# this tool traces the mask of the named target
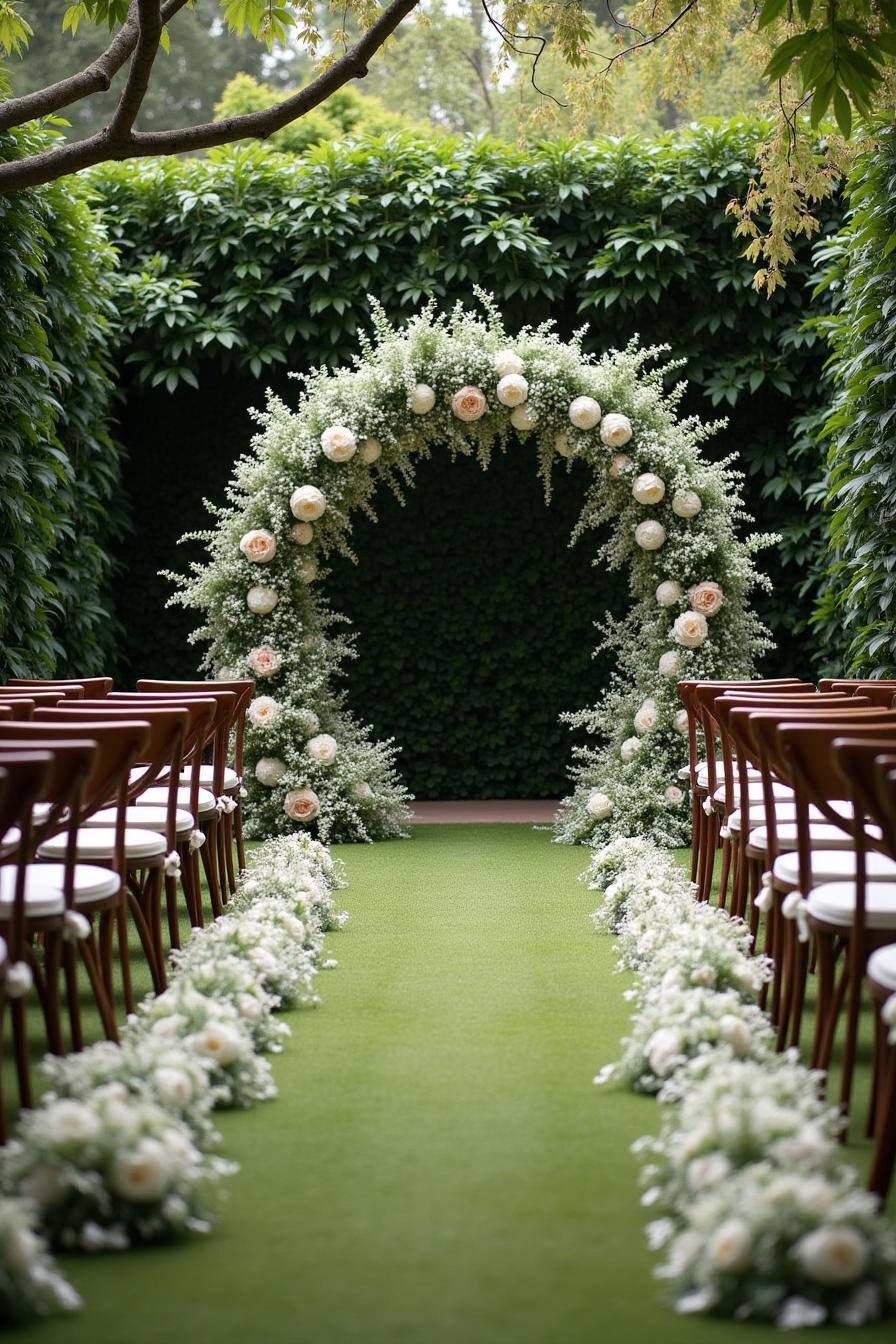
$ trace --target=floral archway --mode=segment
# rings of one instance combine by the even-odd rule
[[[250,453],[239,461],[214,530],[204,534],[210,557],[177,580],[176,602],[202,610],[205,621],[192,638],[209,643],[204,665],[217,677],[254,676],[258,687],[248,715],[245,775],[251,832],[269,836],[312,825],[325,841],[378,839],[401,834],[409,800],[395,769],[395,745],[378,741],[347,709],[338,678],[355,651],[347,620],[330,610],[325,595],[326,561],[335,551],[349,556],[353,513],[373,514],[375,491],[384,482],[403,498],[418,463],[437,448],[477,457],[485,469],[495,448],[521,455],[533,445],[548,501],[554,469],[577,470],[582,474],[583,508],[570,543],[596,528],[603,531],[594,564],[611,570],[629,565],[632,605],[622,622],[597,621],[618,667],[599,704],[565,716],[571,726],[586,727],[594,744],[576,751],[572,792],[561,807],[556,838],[570,842],[643,834],[663,844],[686,843],[689,815],[678,772],[686,760],[686,727],[675,684],[680,677],[716,678],[748,675],[767,635],[748,605],[749,591],[760,581],[751,556],[769,537],[735,535],[743,515],[739,474],[730,463],[704,459],[700,445],[720,427],[676,415],[684,386],[664,390],[670,366],[647,368],[663,351],[630,346],[597,359],[582,352],[580,335],[565,342],[547,325],[509,337],[490,298],[479,293],[482,317],[459,307],[445,318],[429,306],[398,331],[372,302],[374,333],[351,368],[307,374],[296,410],[271,394]]]

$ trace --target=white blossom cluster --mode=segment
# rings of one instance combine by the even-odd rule
[[[657,1215],[646,1230],[650,1247],[663,1255],[656,1276],[666,1282],[677,1312],[769,1321],[789,1330],[826,1324],[858,1326],[896,1311],[896,1232],[840,1153],[840,1114],[821,1100],[820,1077],[802,1066],[797,1051],[775,1054],[771,1028],[753,1000],[769,972],[764,959],[750,956],[750,936],[742,922],[695,900],[688,879],[669,854],[642,841],[616,840],[598,850],[586,877],[605,897],[595,925],[620,935],[622,966],[634,972],[635,1015],[620,1063],[603,1070],[596,1081],[619,1080],[638,1090],[657,1093],[664,1106],[660,1134],[639,1139],[633,1146],[642,1163],[643,1204]]]
[[[437,451],[474,456],[486,467],[493,451],[533,446],[548,498],[553,470],[586,468],[583,509],[572,540],[596,529],[609,530],[594,562],[603,569],[630,566],[633,607],[622,622],[603,621],[604,643],[616,652],[618,671],[600,704],[567,717],[598,739],[577,756],[575,793],[565,802],[557,837],[576,842],[639,831],[666,845],[684,840],[687,804],[676,776],[686,757],[676,686],[678,677],[745,677],[768,639],[746,602],[758,579],[751,556],[768,538],[736,539],[743,517],[738,472],[702,457],[702,443],[721,427],[676,417],[683,387],[666,392],[667,368],[646,369],[661,351],[630,347],[597,360],[544,325],[509,338],[491,299],[479,293],[484,319],[459,308],[442,318],[429,306],[397,332],[373,303],[375,343],[366,342],[353,368],[311,373],[295,411],[271,396],[250,454],[239,461],[215,529],[199,536],[208,544],[209,560],[176,580],[176,602],[202,611],[204,623],[192,637],[209,645],[205,665],[218,676],[254,676],[258,691],[248,714],[246,779],[254,834],[274,835],[312,826],[323,839],[372,839],[401,834],[408,799],[394,772],[395,746],[378,742],[348,713],[337,682],[344,660],[354,656],[352,637],[319,593],[332,553],[349,555],[352,518],[359,509],[372,515],[376,488],[383,482],[403,498],[418,463]]]
[[[212,1122],[213,1108],[250,1106],[277,1096],[267,1054],[278,1051],[290,1028],[274,1014],[281,1007],[318,1002],[312,983],[321,961],[324,930],[339,927],[346,917],[337,913],[333,893],[345,885],[341,870],[320,842],[298,834],[256,849],[230,911],[205,929],[194,930],[183,952],[174,954],[171,983],[162,995],[147,997],[123,1029],[120,1044],[104,1042],[62,1059],[48,1057],[42,1066],[50,1086],[37,1109],[22,1115],[13,1138],[0,1155],[0,1314],[25,1312],[29,1299],[28,1275],[49,1273],[41,1245],[22,1240],[20,1274],[5,1279],[4,1209],[14,1223],[18,1197],[27,1201],[51,1245],[90,1251],[112,1250],[211,1230],[216,1186],[237,1168],[213,1152],[220,1140]],[[46,1294],[33,1294],[35,1304],[52,1301],[54,1281],[47,1280]]]
[[[44,1238],[40,1232],[34,1205],[25,1200],[0,1196],[0,1326],[8,1328],[25,1325],[57,1312],[76,1310],[82,1305],[80,1297],[60,1272],[51,1257]]]

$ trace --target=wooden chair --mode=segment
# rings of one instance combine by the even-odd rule
[[[81,695],[73,698],[103,698],[113,689],[113,678],[102,677],[32,679],[22,678],[9,678],[9,685],[29,688],[58,688],[64,690],[81,688]]]

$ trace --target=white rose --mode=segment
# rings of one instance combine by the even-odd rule
[[[524,433],[529,431],[536,425],[538,418],[537,412],[527,403],[515,408],[512,412],[510,418],[511,424],[519,431]]]
[[[632,460],[628,455],[621,453],[617,453],[612,456],[609,468],[609,477],[616,479],[623,475],[632,465]]]
[[[602,440],[608,447],[619,448],[626,444],[632,437],[633,430],[630,420],[622,414],[610,413],[603,417],[600,428],[600,436]]]
[[[858,1231],[847,1225],[831,1225],[819,1227],[801,1238],[796,1244],[793,1253],[803,1271],[809,1279],[826,1286],[838,1286],[855,1282],[865,1271],[869,1258],[869,1248],[867,1242]]]
[[[669,807],[676,808],[680,806],[683,801],[684,797],[683,791],[678,787],[674,785],[670,785],[665,789],[664,796],[665,802]]]
[[[278,593],[272,588],[257,585],[250,588],[247,593],[246,602],[249,611],[254,614],[267,615],[277,606],[279,599]]]
[[[353,796],[360,798],[370,798],[374,796],[374,792],[370,784],[364,780],[353,781],[350,787],[350,791]]]
[[[225,1067],[240,1058],[245,1052],[244,1041],[236,1030],[224,1023],[209,1022],[191,1038],[194,1049],[201,1055],[212,1060],[221,1067]]]
[[[658,715],[656,702],[648,697],[640,706],[634,717],[634,726],[639,734],[650,732],[656,727]]]
[[[163,1145],[156,1140],[148,1137],[142,1139],[132,1151],[119,1155],[113,1167],[111,1184],[117,1194],[132,1202],[153,1202],[159,1200],[168,1189],[172,1173],[168,1156]]]
[[[293,821],[306,822],[310,821],[318,816],[320,809],[320,801],[317,794],[312,789],[301,789],[287,793],[284,803],[284,811]]]
[[[691,1160],[687,1165],[686,1178],[689,1188],[696,1192],[713,1189],[723,1182],[731,1172],[731,1164],[724,1154],[715,1152]]]
[[[155,1089],[163,1105],[180,1109],[184,1108],[193,1096],[193,1084],[189,1076],[185,1071],[173,1067],[163,1066],[156,1070],[154,1076]]]
[[[576,398],[571,402],[568,413],[570,421],[575,427],[584,430],[591,429],[601,422],[601,407],[595,399],[589,396],[581,396]]]
[[[243,535],[239,543],[239,547],[244,556],[252,563],[269,563],[275,555],[277,543],[273,534],[266,529],[252,529]]]
[[[708,626],[706,618],[702,614],[692,611],[688,611],[679,615],[674,622],[673,630],[675,639],[683,646],[689,648],[696,648],[703,644],[708,635]]]
[[[656,1077],[664,1077],[669,1073],[676,1058],[680,1054],[682,1042],[679,1030],[666,1027],[655,1031],[647,1042],[645,1053],[650,1069]]]
[[[521,405],[526,401],[529,391],[528,381],[521,375],[516,373],[511,373],[502,377],[498,383],[496,391],[497,398],[501,404],[513,408]]]
[[[268,726],[274,723],[278,715],[280,706],[274,698],[269,696],[260,696],[253,699],[248,708],[248,716],[251,723],[257,726]]]
[[[673,726],[675,730],[683,736],[687,736],[689,732],[689,724],[687,711],[683,709],[677,711],[673,719]]]
[[[700,496],[694,491],[690,490],[676,491],[673,497],[671,506],[674,513],[685,520],[694,517],[701,511],[702,503]]]
[[[522,359],[512,350],[504,350],[497,353],[494,357],[494,368],[499,377],[515,374],[522,374],[524,367]]]
[[[360,448],[360,456],[361,460],[364,464],[369,465],[377,461],[380,457],[382,453],[382,446],[379,440],[371,436],[363,441]]]
[[[637,525],[635,529],[635,541],[640,548],[646,551],[652,551],[657,550],[663,546],[666,540],[666,531],[662,524],[654,520],[647,520]]]
[[[435,405],[436,395],[431,386],[419,382],[413,389],[408,398],[409,409],[415,414],[422,415],[431,411]]]
[[[297,560],[295,568],[296,574],[300,581],[309,584],[317,578],[318,574],[318,566],[315,558],[311,555],[303,555]]]
[[[40,1115],[40,1128],[46,1135],[51,1144],[60,1148],[79,1147],[89,1143],[101,1134],[101,1125],[97,1116],[91,1108],[77,1100],[63,1098],[49,1105]]]
[[[320,518],[326,509],[326,499],[322,491],[313,485],[306,485],[297,488],[290,497],[290,509],[294,517],[302,521],[309,522]]]
[[[633,484],[632,493],[636,501],[643,505],[653,505],[661,502],[665,495],[665,485],[661,478],[655,474],[648,472],[638,476]]]
[[[340,463],[350,460],[357,450],[357,441],[352,431],[346,427],[341,425],[329,426],[322,434],[320,441],[323,452],[333,462]]]
[[[712,1266],[724,1272],[741,1273],[748,1269],[752,1261],[752,1239],[748,1225],[742,1219],[732,1218],[721,1223],[709,1241],[707,1249]]]
[[[623,762],[627,763],[631,761],[638,752],[642,746],[640,737],[629,737],[622,742],[620,749],[620,755]]]
[[[658,669],[661,675],[669,678],[673,678],[677,676],[680,668],[681,658],[678,650],[670,650],[661,655],[658,665]]]
[[[554,450],[558,456],[568,459],[576,455],[577,450],[570,444],[568,436],[565,432],[560,432],[555,435],[554,442]]]
[[[613,805],[611,799],[604,793],[597,791],[593,791],[589,796],[586,804],[586,808],[590,815],[598,820],[604,819],[612,813],[613,809]]]
[[[329,765],[335,760],[338,752],[338,745],[335,738],[328,734],[324,733],[315,736],[306,743],[305,751],[312,759],[321,764]]]
[[[655,595],[659,605],[664,606],[670,606],[675,604],[680,601],[683,595],[683,590],[681,586],[677,581],[671,580],[665,580],[658,585]]]
[[[742,1058],[749,1054],[752,1043],[752,1039],[749,1027],[742,1019],[733,1014],[724,1014],[719,1020],[718,1026],[720,1039],[731,1047],[737,1057]]]
[[[264,786],[274,788],[286,772],[286,764],[278,758],[262,757],[257,763],[255,769],[255,776],[258,782]]]

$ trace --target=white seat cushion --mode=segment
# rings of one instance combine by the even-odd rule
[[[772,795],[775,801],[791,801],[794,797],[793,790],[787,786],[779,783],[772,783]],[[748,786],[749,799],[751,804],[756,803],[761,804],[764,798],[763,787],[761,781],[749,781]],[[725,789],[723,785],[716,789],[714,796],[715,801],[725,803]],[[736,799],[740,799],[741,795],[740,789],[736,784],[734,794]]]
[[[225,791],[238,788],[240,783],[239,775],[231,767],[225,767],[223,787]],[[201,765],[200,770],[200,785],[205,788],[211,789],[213,785],[214,775],[213,765]],[[181,771],[181,781],[189,784],[191,777],[191,771],[189,769]]]
[[[851,850],[814,850],[811,862],[811,881],[813,886],[844,880],[855,880],[857,872],[855,851]],[[795,852],[778,856],[773,866],[773,877],[777,886],[795,888],[799,885],[798,860]],[[866,872],[869,879],[896,883],[896,862],[884,855],[870,850],[866,856]]]
[[[56,863],[27,865],[25,896],[27,914],[35,918],[62,914],[64,909],[64,895],[65,865]],[[87,864],[77,864],[74,869],[74,899],[76,904],[85,904],[115,896],[120,890],[119,876],[110,870]],[[5,918],[9,918],[15,895],[16,865],[0,866],[0,913]]]
[[[892,944],[874,951],[868,961],[867,972],[869,977],[881,985],[896,992],[896,944]]]
[[[700,762],[697,767],[697,786],[707,787],[709,780],[708,763]],[[724,762],[719,758],[716,762],[716,776],[717,782],[724,777]],[[757,780],[761,779],[760,773],[752,767],[747,767],[748,780]],[[688,766],[679,772],[679,777],[687,778],[690,772]]]
[[[155,807],[167,805],[168,797],[168,786],[153,786],[147,789],[134,800],[135,805],[139,807],[150,806]],[[216,812],[216,802],[212,792],[200,788],[198,798],[198,809],[200,817]],[[178,807],[188,811],[190,805],[190,788],[181,785],[178,789]]]
[[[820,822],[809,822],[810,848],[819,850],[836,849],[852,850],[854,841],[849,834],[832,823]],[[783,852],[795,850],[797,846],[797,829],[795,823],[787,822],[776,827],[778,849]],[[766,850],[768,846],[767,827],[761,826],[749,832],[748,844],[759,850]],[[880,828],[869,826],[869,834],[880,840]]]
[[[794,822],[796,818],[796,804],[785,800],[777,802],[775,809],[777,823]],[[851,803],[844,801],[831,801],[830,806],[833,811],[845,816],[851,816],[853,809]],[[727,823],[729,830],[739,832],[741,828],[741,812],[739,808],[730,814]],[[815,805],[809,805],[809,821],[824,821],[825,817]],[[751,819],[755,822],[759,821],[764,815],[764,810],[760,807],[750,809]]]
[[[126,810],[126,825],[164,833],[167,829],[167,808],[149,805],[129,806]],[[105,808],[97,812],[83,824],[87,827],[114,827],[117,816],[116,808]],[[190,812],[179,808],[176,813],[176,833],[188,833],[193,829],[194,823]]]
[[[809,914],[823,922],[849,927],[853,923],[855,908],[855,883],[848,881],[825,883],[811,890],[807,900]],[[866,888],[866,909],[865,920],[867,928],[880,929],[896,928],[896,884],[888,882],[870,882]]]
[[[77,860],[110,860],[114,858],[116,834],[114,828],[108,827],[84,828],[77,830]],[[126,858],[135,860],[161,857],[165,852],[165,842],[163,836],[152,830],[126,826],[124,836]],[[60,833],[41,844],[38,850],[38,857],[50,859],[65,859],[68,842],[68,833]]]

